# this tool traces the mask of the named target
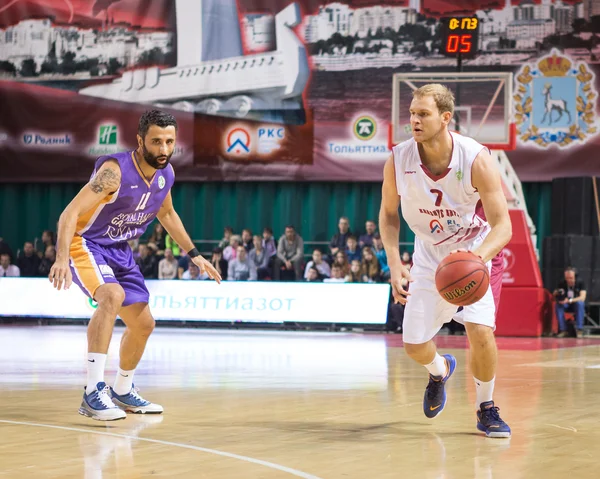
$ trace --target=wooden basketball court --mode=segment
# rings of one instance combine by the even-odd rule
[[[126,420],[106,424],[77,415],[85,381],[86,329],[80,326],[0,327],[0,478],[140,478],[144,477],[187,478],[503,478],[596,478],[600,437],[596,405],[600,394],[600,339],[499,339],[500,363],[495,400],[514,434],[511,439],[487,439],[475,429],[474,383],[467,367],[466,337],[438,337],[438,345],[457,356],[459,368],[448,385],[449,399],[445,412],[435,420],[428,420],[422,413],[422,400],[427,378],[425,370],[409,361],[402,348],[401,336],[374,334],[191,330],[157,328],[134,380],[143,396],[166,407],[164,416],[128,416]],[[123,330],[117,328],[109,354],[107,382],[112,385],[117,364],[118,342]]]

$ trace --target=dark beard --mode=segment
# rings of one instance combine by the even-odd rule
[[[167,167],[170,161],[172,154],[167,156],[167,161],[163,164],[159,163],[158,160],[159,158],[163,158],[166,156],[162,155],[155,156],[148,151],[143,144],[143,155],[145,162],[153,168],[158,170],[163,169]]]

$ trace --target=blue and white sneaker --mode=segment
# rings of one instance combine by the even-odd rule
[[[456,367],[456,359],[451,355],[447,354],[443,356],[445,359],[447,367],[447,374],[443,377],[429,375],[429,382],[425,392],[423,407],[426,417],[430,418],[434,418],[442,412],[446,404],[447,398],[445,390],[445,383],[452,375]]]
[[[111,399],[109,393],[109,387],[103,382],[98,382],[96,388],[96,390],[87,395],[84,390],[83,400],[78,412],[82,415],[96,420],[105,421],[110,421],[123,419],[127,418],[125,412],[115,405]]]
[[[110,390],[112,400],[116,405],[124,411],[139,414],[159,414],[163,413],[163,407],[157,404],[152,403],[142,398],[138,393],[138,389],[133,385],[132,386],[131,391],[124,395],[118,395],[111,387]]]
[[[511,437],[511,428],[499,417],[499,408],[495,406],[493,401],[490,401],[481,403],[480,408],[477,412],[477,429],[485,433],[487,437],[496,438],[507,438]]]

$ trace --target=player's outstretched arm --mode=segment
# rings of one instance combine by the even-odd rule
[[[201,256],[197,251],[180,218],[173,206],[171,191],[169,191],[157,215],[158,219],[168,233],[179,246],[187,252],[191,259],[199,268],[202,273],[206,272],[210,278],[215,280],[219,284],[221,280],[221,276],[212,263]]]
[[[400,203],[400,198],[398,194],[396,186],[394,161],[392,155],[386,162],[384,169],[384,175],[382,190],[382,197],[379,215],[379,225],[380,233],[386,254],[391,274],[392,293],[396,302],[405,304],[408,293],[403,286],[403,280],[410,280],[410,276],[409,272],[402,264],[399,249],[400,217],[398,210]]]
[[[58,225],[56,260],[49,274],[49,279],[59,291],[63,284],[66,290],[73,280],[69,266],[69,256],[70,246],[75,233],[78,218],[92,208],[110,194],[118,190],[121,179],[120,167],[116,160],[107,160],[94,176],[80,191],[73,199],[61,214]]]
[[[478,255],[486,262],[495,257],[510,240],[512,236],[512,224],[510,219],[507,202],[502,187],[500,174],[494,160],[486,150],[482,150],[473,163],[471,176],[473,187],[478,190],[487,220],[491,227],[491,231],[480,246],[472,252]]]

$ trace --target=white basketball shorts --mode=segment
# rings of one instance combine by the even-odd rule
[[[495,330],[495,321],[500,297],[504,264],[502,252],[487,264],[490,274],[490,286],[482,299],[471,305],[463,307],[461,311],[457,312],[458,307],[445,301],[438,292],[435,285],[435,272],[440,262],[452,251],[458,249],[474,250],[484,239],[478,238],[473,242],[466,244],[455,244],[435,246],[416,240],[411,275],[413,281],[409,287],[409,294],[404,315],[403,328],[403,342],[411,344],[422,344],[432,339],[445,324],[453,319],[462,324],[466,322],[481,324],[491,327]]]

